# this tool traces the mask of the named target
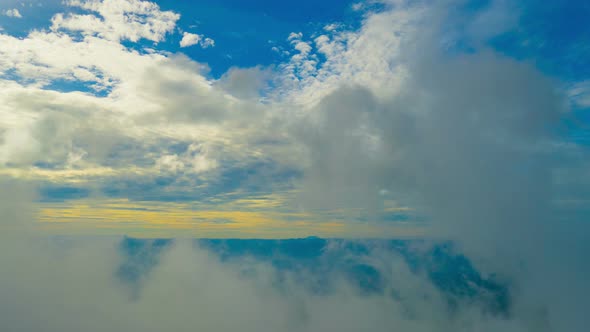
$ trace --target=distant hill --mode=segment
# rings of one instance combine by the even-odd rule
[[[396,290],[396,275],[385,275],[389,264],[399,260],[406,264],[410,272],[427,278],[447,300],[449,311],[453,309],[459,301],[470,301],[495,315],[507,315],[509,311],[509,294],[507,286],[492,278],[485,278],[474,268],[468,258],[455,251],[452,243],[433,244],[418,240],[360,240],[356,241],[311,237],[302,239],[274,240],[239,239],[200,239],[193,241],[196,247],[207,250],[216,255],[222,263],[240,263],[240,267],[247,267],[249,262],[264,263],[272,265],[277,271],[276,287],[280,287],[284,277],[290,276],[318,295],[329,293],[334,287],[335,280],[342,278],[354,285],[362,293],[367,295],[389,291],[393,297],[402,297]],[[116,272],[119,279],[132,289],[132,296],[139,296],[141,282],[159,262],[159,256],[175,242],[167,239],[146,240],[126,237],[120,242],[120,250],[125,259]],[[241,272],[247,277],[247,268]]]

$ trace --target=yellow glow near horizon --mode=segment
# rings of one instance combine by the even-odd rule
[[[347,222],[343,220],[321,220],[319,216],[307,213],[277,209],[281,204],[280,200],[262,197],[253,199],[240,199],[212,206],[203,205],[198,202],[179,203],[173,202],[131,202],[127,200],[83,200],[64,203],[45,203],[39,208],[38,221],[41,228],[51,232],[70,234],[98,233],[103,234],[123,234],[146,237],[206,237],[227,238],[231,237],[250,238],[289,238],[310,236],[335,237],[412,237],[424,235],[424,229],[413,225],[399,224],[380,224]]]

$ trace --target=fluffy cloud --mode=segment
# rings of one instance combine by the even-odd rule
[[[393,10],[388,10],[378,14],[367,15],[359,31],[339,30],[326,31],[312,40],[306,40],[301,33],[292,33],[288,38],[297,52],[288,63],[281,66],[282,76],[282,85],[286,87],[282,98],[303,107],[312,107],[324,97],[339,88],[343,82],[361,85],[369,88],[380,96],[389,96],[400,90],[400,85],[406,78],[404,59],[400,59],[401,43],[410,40],[418,26],[418,19],[422,17],[423,7],[400,6]],[[319,66],[321,56],[326,59]]]
[[[214,40],[210,38],[207,38],[202,35],[185,32],[184,32],[182,38],[180,42],[180,47],[188,47],[199,44],[202,48],[204,48],[213,47],[215,44]]]
[[[39,86],[44,86],[58,80],[78,82],[83,86],[98,90],[122,88],[144,72],[147,67],[164,56],[157,54],[140,54],[128,50],[121,44],[100,38],[89,36],[79,41],[66,34],[55,32],[32,31],[26,38],[21,39],[6,35],[0,35],[4,47],[0,51],[3,57],[0,67],[3,73],[12,72],[20,76],[22,83],[35,83]],[[132,61],[136,66],[127,66],[128,61]]]
[[[184,31],[182,40],[180,42],[180,46],[183,47],[187,47],[198,44],[202,37],[201,35],[185,32]]]
[[[167,33],[171,32],[175,27],[180,15],[171,11],[162,11],[156,3],[140,0],[69,0],[64,3],[69,6],[76,7],[98,14],[99,16],[92,14],[57,14],[52,19],[52,30],[61,30],[78,31],[85,35],[96,36],[113,41],[129,40],[135,42],[145,39],[155,42],[162,41]]]
[[[264,107],[251,101],[243,101],[218,88],[204,76],[207,67],[182,56],[171,56],[153,51],[142,53],[127,48],[118,42],[126,34],[120,34],[115,38],[100,34],[89,34],[80,39],[73,35],[72,27],[61,26],[53,31],[33,31],[23,39],[4,34],[0,36],[2,41],[0,69],[4,74],[15,74],[18,80],[2,80],[4,105],[0,110],[3,140],[0,161],[4,166],[25,167],[38,164],[51,165],[51,169],[76,168],[101,168],[122,165],[145,168],[155,166],[160,156],[153,155],[151,162],[145,162],[147,150],[162,149],[148,144],[167,137],[183,143],[216,146],[252,130],[247,121],[263,117]],[[72,2],[68,4],[108,15],[136,12],[157,17],[170,17],[153,4],[147,5],[142,2],[106,2]],[[145,150],[132,157],[138,159],[113,161],[104,159],[116,149],[142,140],[141,148]],[[186,163],[187,167],[202,170],[215,167],[217,160],[203,160],[201,155],[196,163]],[[111,19],[100,20],[99,31],[111,31]],[[80,91],[62,92],[60,86],[75,83]],[[230,143],[223,153],[247,154],[247,149],[236,152]],[[230,133],[219,125],[241,128]],[[142,35],[141,28],[137,34],[149,39],[156,35]],[[170,93],[177,96],[171,99]]]

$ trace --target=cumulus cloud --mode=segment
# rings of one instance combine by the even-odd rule
[[[0,36],[5,47],[0,48],[3,59],[0,63],[0,71],[17,75],[19,83],[11,80],[3,80],[1,118],[2,134],[0,160],[4,167],[27,167],[40,164],[49,165],[55,170],[67,168],[107,168],[127,166],[144,168],[141,172],[153,173],[159,156],[146,151],[163,149],[150,144],[169,137],[187,144],[201,144],[205,140],[210,147],[234,140],[233,136],[242,136],[244,132],[252,132],[251,125],[245,125],[251,120],[262,117],[264,108],[250,101],[244,101],[230,95],[205,78],[206,66],[182,56],[171,57],[159,52],[138,53],[121,45],[118,40],[101,34],[91,34],[81,39],[71,35],[76,28],[63,26],[53,31],[34,31],[22,39],[5,34]],[[69,5],[110,15],[135,12],[158,16],[171,16],[160,12],[157,6],[134,2],[106,2],[73,2]],[[116,155],[135,159],[113,161],[106,158],[122,146],[128,146],[140,141],[142,151],[132,156],[128,153]],[[194,164],[188,168],[202,170],[214,168],[218,161],[207,159]],[[73,82],[80,85],[79,91],[63,92],[58,88],[63,82]],[[248,153],[246,148],[237,153],[230,144],[223,150],[236,155]],[[230,133],[219,127],[219,124],[242,127]],[[100,20],[101,30],[110,31],[109,20]],[[205,46],[212,43],[205,38],[201,41]],[[184,129],[180,127],[185,120],[190,120]],[[169,98],[168,93],[174,93],[179,98]],[[47,88],[55,83],[57,88]],[[108,173],[122,171],[111,169]],[[151,162],[145,159],[150,156]]]
[[[182,47],[186,47],[198,44],[202,37],[200,35],[186,32],[185,33],[184,31],[182,40],[180,42],[180,46]]]

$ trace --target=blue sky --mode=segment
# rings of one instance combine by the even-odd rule
[[[158,5],[164,10],[172,10],[181,14],[177,27],[177,32],[159,44],[157,48],[175,52],[181,51],[197,61],[207,63],[211,70],[210,74],[217,79],[231,67],[241,67],[268,66],[285,61],[285,56],[271,50],[273,46],[288,48],[287,38],[291,32],[302,32],[309,36],[315,34],[328,24],[335,23],[344,24],[350,27],[358,27],[363,14],[352,9],[353,1],[324,1],[320,3],[313,1],[286,1],[282,2],[266,1],[203,1],[193,2],[159,1]],[[15,1],[4,5],[8,9],[13,7],[19,9],[21,13],[26,14],[26,19],[17,21],[3,16],[2,21],[4,29],[14,35],[25,35],[31,29],[46,27],[53,15],[64,10],[64,6],[58,1],[29,2],[25,1]],[[181,38],[180,30],[204,34],[213,38],[216,42],[215,48],[204,50],[198,47],[181,50],[178,44]],[[139,44],[129,42],[128,46],[139,49],[154,45],[141,40]]]
[[[157,49],[184,53],[196,61],[207,64],[211,70],[209,74],[217,79],[231,67],[246,67],[278,65],[288,60],[288,56],[272,51],[273,45],[289,51],[287,38],[291,32],[302,32],[306,37],[317,36],[324,26],[335,23],[351,30],[359,28],[366,11],[353,9],[354,1],[306,1],[293,2],[255,1],[203,1],[191,2],[157,1],[162,10],[171,10],[181,14],[175,30],[169,37],[157,44]],[[510,21],[506,31],[488,40],[487,44],[497,51],[517,59],[534,62],[539,69],[567,84],[585,80],[589,69],[587,61],[589,49],[585,42],[589,38],[590,30],[585,21],[588,5],[581,1],[571,1],[565,2],[552,0],[540,3],[536,1],[523,1],[503,6],[510,7],[510,18],[496,18],[500,21]],[[52,16],[62,11],[76,11],[76,8],[67,8],[59,1],[8,1],[3,6],[3,10],[18,9],[24,16],[22,20],[4,15],[0,18],[0,23],[6,33],[16,36],[25,36],[33,29],[47,28]],[[448,22],[459,36],[469,32],[463,22],[493,5],[493,1],[462,1],[454,6],[458,13],[456,22]],[[194,47],[183,49],[178,46],[181,36],[180,31],[195,32],[209,36],[215,40],[215,47],[205,49]],[[139,43],[126,43],[127,46],[140,50],[145,47],[154,47],[154,42],[140,40]],[[461,41],[467,49],[471,47],[468,38]],[[374,9],[380,8],[377,3],[366,5]]]
[[[283,2],[265,1],[254,1],[250,2],[236,1],[206,1],[188,4],[179,4],[172,1],[161,3],[162,8],[170,8],[185,13],[178,23],[190,32],[192,26],[215,39],[217,44],[214,50],[204,51],[197,48],[186,50],[186,54],[193,58],[209,63],[212,77],[218,77],[231,67],[251,67],[259,65],[267,66],[283,62],[286,58],[276,52],[272,51],[272,47],[288,47],[287,38],[291,32],[300,31],[308,35],[314,34],[325,25],[336,22],[344,22],[358,26],[360,15],[351,10],[352,2],[342,1],[327,1],[318,3],[317,1],[287,1]]]
[[[289,49],[287,38],[291,32],[301,32],[308,37],[318,35],[324,26],[335,23],[351,30],[359,28],[365,11],[353,9],[354,1],[286,1],[282,2],[266,1],[231,1],[203,1],[191,2],[157,1],[162,10],[171,10],[181,14],[175,32],[157,45],[158,49],[184,53],[195,60],[209,65],[213,77],[218,78],[231,67],[248,67],[277,65],[286,61],[285,56],[272,51],[273,46]],[[488,45],[498,51],[514,58],[535,62],[539,69],[566,82],[574,82],[586,79],[588,70],[588,47],[584,41],[589,37],[590,29],[585,22],[588,5],[581,1],[564,2],[551,0],[540,3],[536,1],[523,1],[507,5],[517,13],[510,13],[513,18],[505,19],[515,25],[488,41]],[[65,6],[59,1],[8,1],[3,4],[3,10],[17,9],[25,17],[17,19],[3,15],[0,21],[5,32],[17,36],[25,36],[33,29],[47,28],[52,16],[59,12],[77,10]],[[464,18],[472,17],[493,5],[493,1],[463,1],[454,5],[459,14],[456,22],[449,22],[460,35],[468,31],[461,23]],[[215,40],[215,47],[208,49],[196,47],[182,49],[178,46],[181,36],[178,31],[196,32],[210,36]],[[143,40],[138,43],[129,43],[126,45],[138,49],[155,46],[153,42]],[[379,3],[366,5],[374,9],[379,9]]]

